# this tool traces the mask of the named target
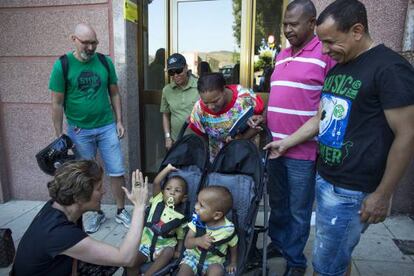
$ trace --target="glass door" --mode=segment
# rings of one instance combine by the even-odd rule
[[[140,33],[139,37],[142,41],[138,42],[141,46],[139,50],[139,71],[138,76],[140,91],[140,112],[144,122],[140,122],[141,144],[141,150],[142,170],[148,175],[153,176],[157,172],[162,159],[165,155],[164,138],[164,134],[162,128],[162,117],[160,111],[161,90],[166,83],[165,62],[168,51],[168,13],[169,1],[165,0],[141,0],[142,16],[138,30]]]
[[[273,56],[269,60],[268,53],[262,54],[264,46],[274,54],[280,43],[284,44],[280,29],[283,8],[289,0],[139,0],[142,15],[138,28],[139,34],[139,69],[138,76],[140,91],[140,112],[144,122],[140,122],[141,136],[141,151],[142,169],[146,174],[155,175],[166,152],[164,145],[164,134],[162,128],[162,116],[160,112],[161,92],[164,85],[170,81],[165,71],[165,65],[166,59],[170,54],[178,52],[185,56],[189,68],[194,76],[200,76],[204,71],[222,72],[228,84],[240,84],[254,89],[258,92],[267,92],[262,83],[265,73],[271,70]],[[268,93],[260,93],[266,101]]]
[[[171,52],[178,52],[184,55],[187,61],[188,66],[194,75],[199,76],[204,72],[222,72],[228,84],[235,84],[240,82],[240,28],[237,28],[237,21],[241,18],[233,15],[234,7],[234,0],[202,0],[198,1],[190,0],[172,0],[171,33]]]

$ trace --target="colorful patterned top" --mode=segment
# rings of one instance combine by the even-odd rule
[[[196,102],[190,116],[190,128],[196,133],[200,135],[208,135],[209,141],[210,157],[211,161],[215,158],[219,151],[223,146],[230,129],[239,118],[242,113],[250,107],[254,107],[254,114],[261,114],[264,108],[262,99],[254,94],[254,92],[250,89],[244,88],[239,85],[229,85],[225,87],[229,89],[233,92],[232,99],[223,110],[216,112],[211,111],[202,101],[201,99]]]

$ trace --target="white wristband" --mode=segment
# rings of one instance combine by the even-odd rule
[[[165,138],[170,138],[171,136],[169,132],[165,133]]]

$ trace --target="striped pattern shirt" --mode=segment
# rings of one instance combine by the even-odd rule
[[[319,107],[320,96],[326,74],[335,63],[329,56],[322,54],[322,44],[316,36],[303,48],[297,53],[293,55],[290,47],[283,50],[279,53],[276,59],[275,69],[271,77],[271,88],[268,105],[267,116],[268,126],[272,134],[274,140],[279,140],[288,136],[294,132],[304,124],[308,120],[316,114]],[[316,138],[314,138],[290,149],[286,152],[285,156],[290,158],[304,160],[316,160]]]

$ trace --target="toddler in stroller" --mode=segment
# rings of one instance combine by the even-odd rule
[[[256,247],[255,241],[258,233],[263,231],[255,226],[257,215],[265,184],[265,179],[263,157],[254,143],[248,140],[233,140],[227,144],[220,150],[203,182],[203,187],[208,187],[212,185],[218,185],[226,187],[231,193],[233,200],[233,207],[227,215],[234,223],[239,241],[237,247],[237,268],[234,274],[241,275],[251,268],[251,253]],[[263,261],[261,269],[258,273],[266,273],[266,263]],[[265,206],[264,219],[267,216],[266,203]]]
[[[183,243],[184,232],[184,228],[187,224],[187,218],[182,214],[186,211],[184,202],[187,200],[187,184],[185,179],[178,175],[174,175],[168,178],[161,190],[161,183],[167,176],[170,173],[178,170],[169,163],[156,177],[153,184],[153,196],[150,200],[150,205],[147,210],[144,230],[142,236],[137,259],[137,265],[139,268],[148,261],[153,261],[146,273],[147,275],[151,275],[168,264],[173,257],[177,258],[180,254]]]
[[[173,166],[176,170],[169,171],[168,176],[164,176],[161,178],[171,179],[169,178],[179,177],[185,180],[187,184],[187,195],[182,207],[182,213],[186,219],[187,223],[191,218],[191,214],[190,210],[193,210],[202,181],[202,177],[209,163],[209,155],[207,146],[203,139],[195,135],[187,135],[177,140],[177,141],[168,152],[161,164],[160,169],[161,173],[167,166]],[[169,263],[162,267],[159,267],[158,271],[154,270],[148,270],[153,264],[153,262],[148,262],[141,265],[140,270],[147,275],[162,275],[169,274],[179,266],[179,259],[171,258]],[[163,186],[161,180],[161,188]],[[183,250],[181,250],[182,255]]]
[[[192,220],[189,224],[189,231],[186,236],[185,243],[186,250],[180,265],[179,276],[200,274],[215,275],[223,275],[223,265],[226,260],[228,247],[232,258],[226,268],[227,273],[234,273],[237,266],[237,244],[238,240],[234,224],[228,220],[225,216],[233,206],[233,201],[232,196],[228,189],[222,186],[210,186],[201,190],[198,196],[198,200],[195,206],[195,212]]]
[[[264,233],[263,243],[266,243],[266,227],[255,226],[256,219],[260,202],[265,186],[265,178],[263,157],[254,143],[248,140],[233,140],[222,148],[204,177],[201,185],[205,188],[212,186],[223,186],[231,193],[233,202],[231,210],[227,213],[226,217],[233,222],[238,239],[236,254],[231,254],[230,257],[238,258],[236,261],[231,258],[226,258],[225,266],[231,263],[236,264],[236,269],[231,269],[233,275],[240,275],[253,268],[257,268],[260,264],[261,268],[255,275],[261,274],[265,275],[267,271],[265,247],[263,250],[263,262],[257,265],[251,263],[252,256],[251,252],[255,252],[256,248],[255,246],[258,233]],[[263,217],[267,218],[267,204],[265,199]],[[206,273],[213,275],[223,275],[223,268],[219,273],[215,274],[211,273]],[[197,275],[203,275],[202,271],[197,271]],[[224,197],[219,197],[217,201],[222,201]],[[194,269],[189,271],[194,274]],[[200,191],[199,200],[202,194]],[[193,221],[197,221],[196,217]]]

